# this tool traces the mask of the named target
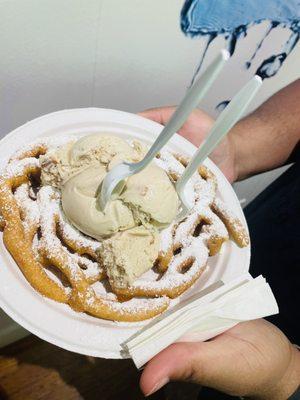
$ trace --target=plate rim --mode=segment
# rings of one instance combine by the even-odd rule
[[[108,114],[112,117],[111,121],[113,121],[113,116],[118,116],[118,121],[123,118],[126,125],[134,124],[137,129],[139,125],[143,125],[143,129],[150,130],[153,135],[158,135],[163,128],[162,125],[139,115],[123,111],[111,109],[92,107],[85,108],[65,109],[45,114],[31,120],[11,131],[0,140],[0,145],[10,141],[14,137],[15,137],[26,128],[32,127],[42,121],[46,121],[48,117],[52,119],[56,117],[60,118],[67,114],[79,116],[82,112],[84,116],[88,117],[88,114],[94,114],[100,117],[107,114],[106,118],[109,122]],[[20,315],[17,309],[6,301],[0,284],[0,306],[5,312],[9,316],[20,325],[30,332],[44,340],[70,351],[86,355],[91,355],[95,357],[110,358],[121,358],[119,352],[101,349],[98,351],[92,351],[87,347],[82,344],[69,343],[63,339],[50,333],[42,327],[35,326],[26,316]],[[218,167],[208,158],[205,163],[210,168],[218,173],[218,178],[222,176],[223,184],[225,182],[235,203],[233,207],[238,214],[247,230],[248,231],[247,223],[243,212],[237,197],[231,185]],[[185,153],[195,152],[196,148],[191,142],[176,133],[174,136],[181,141],[185,146]],[[249,270],[250,261],[251,247],[248,246],[246,260]],[[13,263],[17,265],[9,253],[7,252]],[[50,299],[47,299],[47,301],[57,303]],[[28,285],[30,285],[24,277]],[[17,151],[14,148],[13,152]]]

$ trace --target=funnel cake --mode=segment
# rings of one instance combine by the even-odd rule
[[[98,241],[82,233],[67,220],[61,207],[61,195],[60,190],[49,185],[41,185],[40,178],[42,164],[39,158],[50,150],[69,142],[72,138],[68,137],[57,140],[47,139],[31,144],[24,150],[17,152],[10,160],[0,178],[0,226],[3,231],[3,242],[31,286],[44,296],[56,301],[68,304],[75,310],[108,320],[132,322],[144,320],[156,316],[168,308],[171,300],[184,292],[195,283],[207,266],[209,257],[218,253],[223,243],[231,238],[241,247],[247,246],[249,242],[248,234],[242,224],[216,196],[217,184],[216,177],[203,165],[192,178],[191,186],[194,206],[187,218],[181,222],[175,222],[160,232],[158,257],[151,270],[130,284],[123,286],[108,278],[105,265],[106,253],[106,245],[110,239]],[[164,170],[174,183],[184,170],[188,160],[182,156],[163,152],[156,159],[156,164]]]

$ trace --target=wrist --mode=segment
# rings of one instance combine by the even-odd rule
[[[230,132],[228,135],[228,140],[229,140],[232,153],[233,162],[234,180],[239,181],[249,177],[252,173],[255,162],[255,151],[251,143],[250,137],[252,136],[251,127],[253,125],[251,122],[252,117],[250,116],[238,122]]]
[[[238,147],[237,138],[235,134],[230,132],[228,135],[228,139],[231,156],[232,164],[232,171],[231,182],[234,182],[240,180],[239,175],[240,177],[240,169],[238,153]]]
[[[265,160],[266,160],[265,153],[267,145],[265,137],[269,137],[273,129],[268,120],[265,120],[257,111],[238,122],[231,131],[228,136],[232,146],[234,155],[234,166],[236,178],[237,181],[247,178],[257,173],[263,172],[268,169]]]
[[[295,346],[291,345],[291,357],[289,365],[282,377],[277,382],[272,385],[267,385],[259,391],[261,392],[251,396],[245,397],[245,399],[258,400],[288,400],[297,390],[300,386],[300,352]]]

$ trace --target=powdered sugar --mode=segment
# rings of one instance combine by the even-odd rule
[[[224,224],[217,215],[213,213],[211,209],[207,206],[203,206],[200,201],[195,207],[193,212],[189,214],[185,221],[180,224],[177,229],[175,235],[174,243],[176,248],[182,244],[184,245],[188,245],[194,229],[202,220],[207,224],[202,229],[199,235],[202,239],[206,241],[215,236],[224,238],[226,241],[228,238],[228,233],[226,228]]]
[[[161,242],[159,250],[163,253],[174,247],[181,248],[181,252],[173,257],[166,272],[158,280],[154,273],[150,280],[143,276],[133,283],[132,287],[156,290],[175,288],[195,280],[206,266],[208,258],[208,242],[212,237],[217,236],[228,240],[228,233],[224,224],[217,214],[213,212],[213,204],[234,223],[238,220],[227,210],[223,203],[216,199],[216,182],[213,176],[209,174],[203,178],[197,172],[191,179],[195,200],[195,204],[186,220],[178,224],[176,222],[160,233]],[[62,260],[65,269],[64,273],[74,282],[81,280],[83,276],[89,280],[97,279],[102,270],[99,263],[76,253],[70,252],[57,235],[56,224],[63,233],[63,237],[76,243],[79,247],[88,249],[92,252],[96,251],[100,243],[84,235],[71,225],[64,215],[60,205],[60,193],[49,186],[45,186],[39,189],[37,200],[33,200],[29,184],[25,184],[16,189],[15,195],[18,205],[24,214],[23,222],[25,229],[35,224],[41,226],[42,237],[40,241],[35,235],[33,246],[34,251],[38,258],[38,252],[41,247],[47,248],[50,258]],[[97,282],[98,287],[97,291],[92,287],[88,291],[85,300],[90,307],[97,301],[101,301],[117,312],[126,313],[130,312],[134,313],[146,310],[160,309],[168,300],[164,297],[149,299],[137,298],[123,303],[117,302],[114,294],[108,292],[105,284]],[[47,150],[69,142],[74,137],[63,137],[53,140],[44,139],[22,149],[7,166],[3,178],[8,179],[18,176],[22,176],[28,169],[40,167],[38,158],[28,157],[22,159],[23,155],[32,150],[37,146],[45,146]],[[184,166],[174,156],[167,152],[162,152],[156,162],[162,168],[175,180],[184,172]],[[193,237],[193,230],[201,218],[208,224],[204,226],[197,237]],[[188,271],[182,271],[182,267],[188,267]]]
[[[147,290],[157,290],[174,289],[187,283],[192,281],[199,276],[200,271],[205,268],[208,257],[208,249],[200,238],[193,238],[190,242],[188,247],[182,249],[181,253],[173,258],[167,270],[164,274],[161,279],[154,281],[145,281],[140,279],[133,283],[132,288],[139,288]],[[182,265],[186,265],[187,259],[191,264],[190,268],[184,273],[181,272]]]
[[[111,301],[107,300],[103,300],[104,304],[110,307],[111,309],[120,313],[127,313],[136,314],[142,312],[146,312],[150,310],[159,310],[164,305],[169,303],[168,298],[164,296],[157,298],[134,298],[128,301],[124,302]]]
[[[177,224],[176,223],[172,223],[169,227],[165,228],[160,234],[160,252],[164,254],[165,253],[170,249],[173,243],[173,238],[174,230]]]
[[[36,260],[40,259],[39,258],[39,241],[38,234],[36,233],[33,238],[32,243],[32,249]]]
[[[233,212],[227,208],[225,204],[220,199],[216,198],[215,197],[213,205],[212,203],[212,208],[215,212],[217,214],[221,216],[228,221],[228,223],[230,226],[230,230],[232,235],[239,238],[240,241],[242,246],[247,246],[249,243],[249,237],[242,223],[241,222]]]
[[[3,174],[2,175],[3,179],[10,179],[14,177],[18,177],[24,175],[26,170],[30,168],[32,168],[39,167],[39,163],[38,159],[34,158],[27,158],[20,160],[16,160],[12,162],[11,162],[7,165]]]
[[[69,222],[66,218],[60,205],[58,208],[59,222],[59,226],[65,237],[72,241],[76,242],[80,247],[88,248],[93,251],[96,251],[100,244],[95,240],[84,235]]]
[[[194,180],[194,188],[196,195],[198,204],[199,202],[203,206],[207,206],[211,205],[215,197],[216,193],[216,182],[214,178],[209,177],[205,180],[198,174],[196,178]]]
[[[92,261],[77,254],[73,254],[63,247],[61,242],[57,236],[55,226],[56,222],[55,221],[59,214],[59,193],[49,186],[46,186],[41,188],[38,195],[38,199],[40,206],[40,210],[41,216],[40,220],[42,236],[41,241],[51,259],[51,255],[56,259],[64,258],[63,263],[68,271],[68,274],[74,281],[81,280],[83,275],[89,278],[100,273],[100,268],[99,264]],[[85,269],[80,268],[81,264]]]
[[[23,159],[25,155],[29,153],[38,148],[45,148],[45,151],[50,151],[48,150],[54,149],[67,143],[71,141],[77,139],[75,138],[77,137],[69,135],[71,136],[48,137],[44,138],[40,138],[28,144],[24,145],[21,149],[14,153],[12,157],[11,156],[10,161],[15,161]]]
[[[18,206],[22,211],[23,217],[23,223],[25,232],[28,232],[32,226],[36,226],[39,224],[40,212],[37,202],[32,200],[29,196],[29,187],[28,182],[19,186],[16,190],[14,195],[17,202]]]

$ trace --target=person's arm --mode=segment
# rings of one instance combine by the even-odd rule
[[[227,136],[213,152],[210,156],[215,163],[219,166],[230,182],[243,179],[249,176],[281,166],[288,162],[300,139],[300,79],[299,79],[277,93],[251,114],[238,122]],[[195,110],[180,130],[179,133],[198,147],[209,131],[214,120],[201,110]],[[165,125],[175,110],[175,107],[163,107],[145,111],[139,114]]]
[[[176,343],[161,352],[149,362],[143,372],[140,383],[142,391],[147,395],[155,392],[170,380],[191,380],[205,386],[211,387],[230,394],[258,400],[285,400],[295,392],[300,384],[300,353],[276,327],[263,320],[242,323],[208,342],[202,343]],[[231,182],[285,164],[290,158],[300,138],[300,79],[276,94],[249,116],[240,121],[210,156]],[[198,147],[211,128],[213,121],[208,115],[199,110],[195,110],[179,132]],[[142,116],[164,124],[168,121],[175,109],[173,106],[143,111]]]
[[[239,180],[258,173],[276,168],[287,163],[300,140],[300,79],[299,79],[278,92],[274,95],[250,115],[239,122],[230,132],[229,137],[234,147],[235,161],[235,176]]]

